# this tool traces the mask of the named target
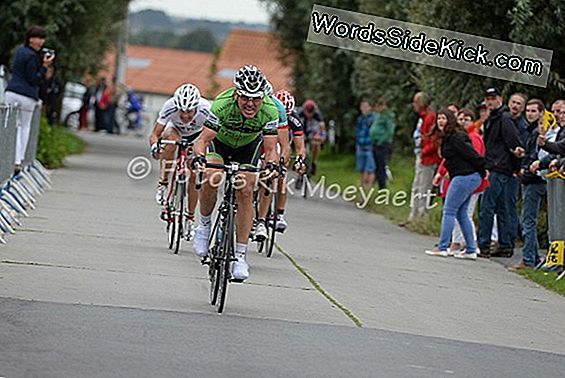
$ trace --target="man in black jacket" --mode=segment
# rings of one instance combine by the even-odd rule
[[[517,212],[514,196],[517,190],[518,180],[515,175],[520,168],[520,158],[524,157],[525,152],[519,138],[518,131],[507,108],[503,103],[502,97],[497,88],[489,88],[485,93],[485,101],[490,113],[484,124],[484,138],[486,149],[486,167],[490,174],[489,179],[490,185],[484,192],[480,206],[479,219],[478,245],[482,256],[487,258],[490,254],[490,245],[494,214],[497,214],[499,222],[499,248],[491,255],[509,257],[513,254],[514,241],[517,231],[517,225],[513,223],[513,212]]]
[[[528,139],[526,145],[526,154],[522,162],[522,167],[520,171],[523,186],[522,189],[523,200],[522,213],[522,230],[524,245],[522,251],[523,257],[519,264],[513,266],[513,269],[522,269],[528,267],[535,267],[539,261],[539,245],[537,235],[537,222],[539,210],[543,198],[546,194],[546,180],[537,174],[535,167],[532,163],[538,161],[539,152],[539,148],[537,144],[538,137],[544,133],[543,116],[545,111],[545,107],[542,101],[538,99],[530,99],[526,106],[526,117],[529,123],[528,128]]]

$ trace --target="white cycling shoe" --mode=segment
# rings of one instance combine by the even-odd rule
[[[193,246],[194,254],[198,257],[204,258],[208,255],[209,242],[209,238],[211,231],[210,227],[204,227],[200,225],[195,229],[195,232]]]
[[[167,185],[159,184],[157,190],[155,197],[156,203],[162,206],[163,206],[165,202],[165,194],[167,189]]]
[[[245,254],[236,254],[237,261],[233,261],[231,267],[231,272],[233,280],[242,280],[240,281],[246,280],[249,276],[249,267],[245,260]]]
[[[285,217],[281,214],[277,216],[276,227],[275,227],[277,232],[283,232],[287,229],[288,225],[288,224],[284,218]]]
[[[255,232],[255,240],[259,242],[261,242],[267,239],[267,231],[265,223],[266,222],[260,221],[257,224]]]

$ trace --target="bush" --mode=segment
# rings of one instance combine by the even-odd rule
[[[85,143],[81,139],[64,127],[58,126],[50,126],[43,116],[40,122],[40,131],[36,158],[44,165],[49,168],[58,168],[63,166],[65,157],[72,154],[78,154],[83,152]]]

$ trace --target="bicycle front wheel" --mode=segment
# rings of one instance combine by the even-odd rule
[[[226,217],[222,237],[223,258],[219,261],[219,268],[216,274],[219,274],[218,283],[218,299],[216,304],[218,313],[222,313],[224,309],[226,300],[228,283],[230,276],[230,268],[231,262],[235,254],[234,248],[235,246],[234,240],[235,236],[234,223],[234,215],[230,210]]]
[[[278,209],[278,194],[275,190],[270,208],[270,213],[267,219],[268,219],[267,226],[268,234],[266,246],[266,257],[269,258],[271,257],[273,252],[275,243],[276,235],[277,207]]]
[[[175,209],[173,217],[174,239],[173,237],[174,246],[173,250],[174,254],[178,254],[180,246],[180,242],[182,238],[183,228],[184,205],[186,192],[186,183],[178,183],[176,187],[174,196],[175,198]]]

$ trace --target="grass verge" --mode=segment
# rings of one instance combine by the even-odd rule
[[[546,272],[542,270],[536,270],[527,268],[529,269],[518,270],[518,273],[523,276],[550,290],[554,291],[561,295],[565,296],[565,278],[559,281],[555,281],[559,273],[553,272]]]
[[[46,119],[42,117],[40,124],[40,131],[37,149],[37,153],[36,158],[45,166],[50,169],[62,167],[64,164],[64,158],[69,155],[74,154],[81,154],[84,150],[85,144],[83,140],[67,129],[61,126],[51,126],[47,123]]]
[[[414,158],[400,153],[394,153],[390,160],[390,168],[394,179],[388,182],[387,190],[379,190],[376,184],[370,195],[366,205],[362,207],[364,198],[360,192],[360,175],[355,170],[355,156],[351,154],[333,154],[326,150],[320,156],[318,163],[318,174],[313,178],[317,181],[324,177],[326,187],[332,184],[338,184],[342,191],[347,187],[356,187],[355,202],[359,207],[371,212],[381,214],[394,223],[400,223],[408,217],[410,210],[410,198],[411,188],[414,172]],[[408,226],[408,230],[428,235],[439,235],[441,224],[441,200],[437,196],[433,202],[436,206],[428,214],[413,222]]]

